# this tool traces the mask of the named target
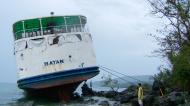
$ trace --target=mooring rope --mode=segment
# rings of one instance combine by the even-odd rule
[[[132,79],[143,83],[145,82],[131,76],[126,75],[122,73],[109,68],[108,68],[104,66],[100,66],[99,64],[99,68],[102,69],[102,70],[107,72],[113,75],[119,77],[117,78],[122,78],[123,80],[123,78],[116,75],[111,72],[110,71],[112,71],[116,73],[124,76]],[[125,81],[130,82],[128,81],[124,79]],[[130,83],[132,83],[131,81]],[[108,71],[108,70],[109,70],[109,71]]]
[[[113,73],[102,68],[99,68],[102,70],[116,77],[121,79],[122,80],[126,82],[128,82],[132,84],[135,84],[131,82],[126,80],[126,79],[123,78],[117,75],[113,74]]]

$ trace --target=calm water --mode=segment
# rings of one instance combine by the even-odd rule
[[[22,90],[18,89],[16,84],[6,83],[0,83],[0,106],[31,106],[27,104],[35,103],[35,106],[63,106],[63,103],[61,102],[51,102],[47,100],[31,100],[27,99],[24,95],[24,92]],[[66,104],[66,106],[86,106],[90,105],[93,106],[97,106],[98,102],[95,103],[92,99],[95,100],[99,101],[99,102],[104,100],[108,100],[107,98],[99,97],[88,97],[84,98],[83,102],[77,101],[73,101],[69,103]],[[94,90],[99,91],[101,90],[105,91],[110,89],[106,87],[94,87]],[[80,85],[77,90],[77,91],[79,94],[81,93],[80,88],[81,85]],[[109,99],[110,103],[115,102],[110,100]],[[84,102],[85,101],[87,102]]]
[[[17,102],[18,99],[23,97],[23,91],[21,91],[21,90],[17,88],[16,84],[6,83],[0,83],[0,106],[6,105],[5,106],[9,103],[12,103]]]

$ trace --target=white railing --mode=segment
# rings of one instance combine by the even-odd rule
[[[68,25],[52,26],[40,28],[34,28],[30,29],[22,30],[19,31],[14,33],[15,39],[16,40],[23,38],[38,36],[46,35],[51,34],[65,33],[69,33],[82,32],[89,32],[88,27],[87,28],[85,24],[78,24],[74,25]]]

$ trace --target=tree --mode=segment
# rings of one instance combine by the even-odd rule
[[[164,29],[160,29],[160,34],[158,34],[154,36],[157,40],[160,47],[156,52],[167,58],[171,64],[172,67],[171,70],[173,78],[172,79],[176,82],[178,86],[189,90],[190,92],[190,87],[188,87],[188,84],[190,84],[190,77],[189,79],[190,71],[190,0],[148,0],[152,7],[152,13],[155,15],[167,20],[168,24],[165,25]],[[181,83],[186,83],[184,84]]]
[[[169,23],[167,24],[161,32],[161,33],[165,37],[155,36],[159,43],[159,45],[162,47],[158,50],[165,56],[166,56],[170,59],[171,58],[170,56],[174,55],[179,52],[183,44],[188,45],[190,44],[190,19],[189,15],[190,1],[188,0],[148,0],[150,3],[153,9],[152,13],[155,15],[159,16],[162,18],[167,19]]]
[[[184,89],[185,90],[190,90],[190,85],[189,87],[190,83],[190,46],[184,46],[181,50],[179,54],[173,58],[173,74],[174,78],[173,78],[176,83],[177,81],[177,85]]]
[[[159,73],[155,75],[154,74],[154,79],[155,81],[159,81],[163,83],[165,85],[163,86],[167,88],[171,86],[172,84],[171,79],[172,81],[172,75],[171,71],[166,68],[162,67],[159,67],[160,73]]]
[[[104,82],[104,86],[110,87],[112,91],[118,91],[119,87],[118,81],[114,79],[112,79],[111,75],[106,76],[108,77],[104,77],[104,81],[102,82]]]

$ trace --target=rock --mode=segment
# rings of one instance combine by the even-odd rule
[[[157,106],[178,106],[180,104],[184,104],[185,102],[185,100],[182,95],[183,95],[182,92],[178,92],[174,91],[175,92],[171,92],[169,95],[161,96],[156,99],[155,98],[155,102],[154,105]]]
[[[93,98],[86,100],[82,103],[89,104],[94,104],[98,103],[98,100],[92,99]]]
[[[182,96],[182,92],[178,92],[174,91],[170,93],[169,96]]]
[[[105,97],[110,98],[115,98],[119,93],[115,91],[109,91],[105,93]]]
[[[130,102],[132,99],[137,97],[137,88],[139,88],[135,85],[132,85],[130,86],[125,90],[120,93],[119,92],[119,96],[117,96],[116,100],[118,100],[122,103],[121,104]]]
[[[134,106],[139,106],[137,98],[135,98],[131,100],[131,105]]]
[[[100,92],[95,92],[95,95],[98,96],[105,96],[105,91],[98,91]]]
[[[93,88],[89,88],[87,84],[85,82],[81,88],[82,90],[82,95],[85,96],[93,96],[95,94],[93,90],[91,89]]]
[[[171,92],[168,96],[169,101],[172,102],[173,102],[173,104],[177,106],[177,105],[182,104],[186,103],[185,102],[185,100],[183,96],[182,97],[183,93],[181,92],[177,92],[173,91],[175,92]]]
[[[124,95],[122,95],[120,96],[120,100],[121,104],[130,102],[133,98],[138,97],[133,93],[128,93]]]
[[[156,105],[153,105],[154,101],[154,96],[152,95],[145,95],[143,101],[144,106],[154,106]],[[136,97],[132,97],[134,98],[130,100],[130,101],[132,105],[133,106],[139,106],[138,102],[138,98]],[[160,105],[159,104],[159,106],[160,106]]]
[[[153,105],[154,106],[160,106],[160,104],[163,104],[165,99],[161,97],[156,97],[154,102]]]
[[[116,102],[112,105],[115,106],[120,106],[122,105],[118,102]]]
[[[104,106],[110,106],[109,102],[107,101],[102,101],[97,105]]]
[[[100,96],[108,98],[113,98],[113,99],[117,97],[119,94],[118,92],[114,91],[99,91],[101,92],[97,92],[93,93],[97,96]]]
[[[159,105],[162,106],[178,106],[176,105],[172,102],[166,97],[162,96],[164,97],[159,97]]]
[[[143,102],[145,106],[153,106],[154,98],[154,96],[152,95],[145,95],[144,98]]]

